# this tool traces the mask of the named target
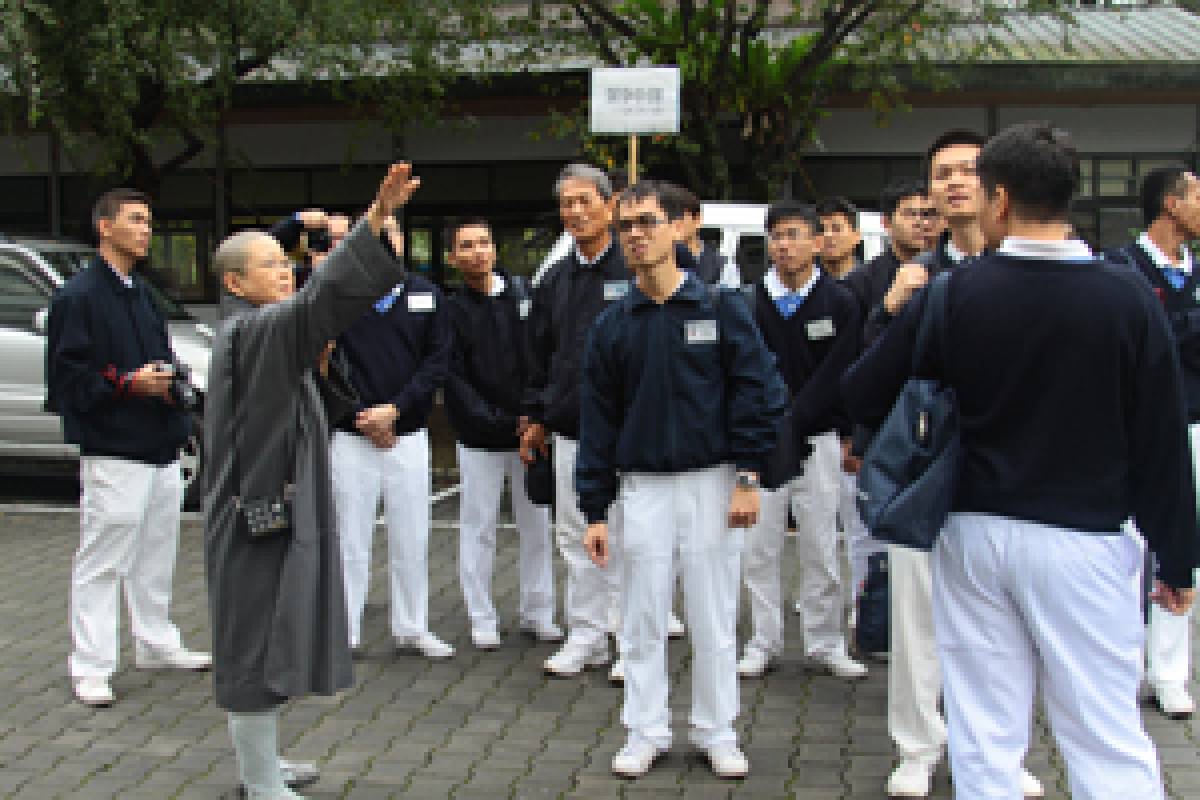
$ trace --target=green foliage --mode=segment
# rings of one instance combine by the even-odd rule
[[[7,93],[0,100],[0,117],[9,130],[52,130],[75,159],[93,171],[121,175],[152,191],[166,173],[187,163],[202,151],[240,86],[277,80],[319,83],[342,98],[377,105],[387,119],[413,119],[435,114],[464,45],[490,17],[490,0],[427,0],[419,4],[395,0],[0,0],[0,73],[8,77]]]

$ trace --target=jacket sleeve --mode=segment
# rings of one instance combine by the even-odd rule
[[[525,326],[526,336],[525,346],[527,373],[527,382],[523,393],[522,412],[535,422],[542,422],[544,417],[544,393],[549,381],[549,371],[554,349],[552,325],[552,308],[557,269],[552,267],[552,271],[532,290],[529,316]]]
[[[889,413],[912,371],[913,353],[918,329],[925,304],[925,289],[916,292],[901,312],[846,371],[841,380],[842,396],[854,422],[876,429]]]
[[[843,404],[838,381],[856,358],[859,349],[861,322],[857,302],[846,296],[838,315],[838,328],[835,341],[825,358],[793,399],[791,403],[794,429],[799,435],[808,436],[821,432],[813,429]]]
[[[589,524],[605,521],[617,492],[615,454],[621,423],[619,367],[614,357],[612,344],[602,323],[598,321],[590,331],[583,361],[581,384],[581,421],[575,469],[575,482],[579,506]]]
[[[740,291],[722,289],[719,310],[722,328],[727,387],[726,391],[729,457],[739,469],[761,472],[765,458],[775,445],[788,401],[788,392],[773,355],[766,345]]]
[[[423,361],[403,388],[390,400],[402,417],[409,411],[426,403],[436,390],[445,380],[450,360],[453,339],[449,318],[441,292],[435,287],[431,287],[436,303]]]
[[[452,418],[457,417],[468,419],[477,427],[501,435],[515,434],[517,427],[517,418],[487,401],[468,380],[467,373],[468,352],[471,344],[463,326],[454,325],[451,319],[452,345],[444,391],[445,401]]]
[[[1131,477],[1133,485],[1133,518],[1157,558],[1159,579],[1172,588],[1193,587],[1194,569],[1200,565],[1200,532],[1197,527],[1196,495],[1181,374],[1164,313],[1157,303],[1142,301],[1149,311],[1136,372],[1132,378],[1130,419]]]
[[[71,412],[88,413],[105,403],[128,393],[128,374],[117,374],[115,366],[104,372],[98,371],[92,366],[96,361],[89,326],[89,311],[86,297],[59,293],[50,304],[47,327],[46,372],[50,408],[57,413]]]

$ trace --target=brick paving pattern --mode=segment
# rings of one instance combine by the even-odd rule
[[[512,629],[516,600],[515,532],[500,534],[495,595],[506,635],[501,650],[480,654],[470,644],[456,571],[455,501],[451,498],[437,506],[431,553],[431,626],[459,648],[455,658],[439,663],[392,653],[385,620],[382,537],[377,537],[371,597],[363,632],[368,655],[357,664],[355,688],[335,698],[310,698],[285,707],[280,730],[286,754],[320,761],[324,776],[304,796],[353,800],[400,798],[495,800],[530,798],[789,798],[813,800],[879,799],[894,756],[885,728],[886,666],[872,663],[868,679],[850,684],[806,668],[798,648],[795,618],[788,621],[789,646],[781,667],[759,681],[743,682],[740,730],[752,773],[744,782],[720,782],[685,746],[689,653],[685,639],[669,646],[677,748],[644,778],[630,783],[610,776],[609,761],[625,737],[619,721],[621,693],[597,670],[580,679],[558,680],[544,677],[540,664],[553,648],[520,636]],[[0,513],[4,557],[0,561],[0,797],[27,799],[211,800],[236,797],[235,768],[223,714],[213,705],[208,675],[135,671],[125,623],[122,667],[112,682],[119,701],[112,709],[91,710],[73,701],[66,673],[67,631],[65,616],[70,557],[77,540],[77,517],[72,513]],[[1149,708],[1144,714],[1164,764],[1170,798],[1200,800],[1200,721],[1170,722]],[[208,622],[199,523],[191,519],[183,526],[173,611],[188,646],[207,648]],[[1049,798],[1068,797],[1064,770],[1043,724],[1038,724],[1027,766],[1046,783]],[[937,775],[935,797],[951,797],[944,767]]]

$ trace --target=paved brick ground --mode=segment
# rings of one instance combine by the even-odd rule
[[[431,611],[433,629],[459,646],[459,656],[440,664],[390,652],[380,570],[376,569],[364,633],[369,655],[358,666],[356,687],[339,697],[300,701],[284,711],[282,730],[287,753],[321,761],[324,777],[307,797],[360,799],[401,797],[500,800],[507,798],[792,798],[810,800],[882,797],[882,783],[894,760],[885,728],[886,667],[874,665],[869,679],[852,685],[805,669],[793,640],[781,669],[761,681],[743,684],[741,730],[752,774],[742,783],[718,782],[682,745],[642,780],[624,783],[609,775],[609,761],[624,737],[619,722],[620,693],[597,671],[576,680],[548,680],[539,666],[552,649],[509,632],[499,652],[481,654],[471,650],[457,581],[453,499],[440,504],[432,548]],[[67,575],[78,524],[73,514],[0,514],[0,797],[45,800],[50,798],[203,799],[234,797],[235,771],[223,715],[212,705],[209,679],[202,675],[122,669],[113,681],[120,700],[113,709],[92,711],[72,701],[65,668]],[[1160,748],[1172,798],[1200,798],[1200,722],[1173,723],[1147,709],[1146,722]],[[173,613],[189,645],[204,646],[209,636],[198,522],[187,522],[183,531]],[[1068,797],[1063,769],[1041,725],[1027,765],[1046,783],[1051,799]],[[515,536],[503,535],[497,565],[496,602],[510,624],[515,606]],[[685,642],[670,649],[678,739],[685,729],[689,660]],[[938,774],[936,797],[950,797],[945,772]],[[132,661],[127,633],[122,663]]]

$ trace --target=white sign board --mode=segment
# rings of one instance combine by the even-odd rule
[[[591,72],[590,132],[594,134],[633,134],[678,133],[680,126],[680,74],[677,66],[640,68],[595,68]]]

